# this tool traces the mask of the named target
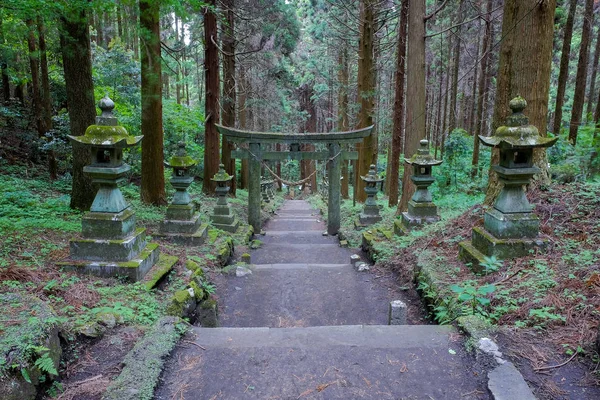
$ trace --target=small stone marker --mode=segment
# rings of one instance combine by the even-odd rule
[[[244,277],[244,276],[252,274],[252,271],[246,267],[238,266],[236,269],[236,277]]]
[[[355,268],[356,268],[358,272],[369,271],[370,268],[368,264],[364,262],[359,262],[355,264]]]
[[[367,198],[362,212],[361,212],[357,221],[355,221],[355,227],[358,228],[374,224],[382,220],[380,214],[380,210],[376,202],[376,194],[378,193],[377,184],[383,181],[383,179],[378,177],[376,166],[372,164],[367,175],[359,177],[365,182],[365,186],[364,190],[367,194]]]
[[[246,253],[242,254],[242,262],[246,263],[247,264],[251,264],[251,255],[249,253]]]
[[[354,254],[350,256],[350,261],[352,266],[355,267],[356,267],[356,263],[360,261],[361,260],[360,256]]]
[[[390,302],[389,311],[389,325],[407,325],[407,307],[405,303],[399,300],[395,300]]]
[[[340,247],[345,248],[349,247],[348,246],[348,241],[346,240],[341,240],[339,243]]]
[[[214,181],[217,185],[215,191],[218,197],[218,199],[212,215],[210,217],[211,222],[214,227],[224,230],[228,232],[235,233],[239,226],[239,222],[231,210],[226,197],[230,189],[229,183],[234,178],[226,172],[223,164],[220,164],[218,173],[210,180]]]

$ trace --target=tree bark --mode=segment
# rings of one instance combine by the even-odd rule
[[[235,5],[234,0],[223,0],[223,5],[226,15],[226,21],[224,22],[222,39],[223,45],[223,94],[222,105],[223,109],[222,118],[222,122],[224,126],[235,127],[236,112],[235,108],[236,102],[236,92],[235,75],[236,63],[235,56],[236,46],[234,29],[235,19],[234,11]],[[231,182],[231,194],[235,197],[237,184],[237,176],[235,168],[235,159],[231,159],[231,151],[235,149],[234,144],[223,138],[221,158],[227,172],[234,177]]]
[[[375,89],[374,70],[374,39],[375,17],[374,8],[376,0],[361,0],[361,10],[359,48],[358,73],[357,79],[358,81],[358,103],[360,103],[360,111],[358,117],[358,129],[367,127],[373,124],[374,96]],[[356,201],[362,202],[366,201],[365,184],[359,176],[368,174],[370,165],[372,161],[373,148],[375,141],[373,135],[369,135],[363,142],[356,145],[359,154],[357,162],[358,167],[355,173],[354,179],[355,183],[355,197]]]
[[[72,136],[83,136],[88,126],[95,123],[96,112],[92,74],[91,53],[88,20],[84,11],[71,10],[66,12],[61,18],[60,42],[62,53],[68,111],[70,123],[70,132]],[[83,174],[83,167],[89,163],[90,157],[89,150],[81,146],[73,144],[72,188],[70,206],[72,208],[82,210],[89,210],[96,193],[96,189],[90,178]]]
[[[166,204],[166,199],[164,175],[164,157],[162,109],[161,54],[159,12],[159,6],[158,2],[143,0],[139,2],[141,54],[141,97],[142,103],[141,120],[141,131],[144,136],[142,140],[141,200],[147,204],[159,205]]]
[[[40,60],[41,71],[42,105],[43,112],[42,115],[42,128],[44,132],[48,132],[52,127],[52,108],[49,78],[46,41],[45,36],[46,30],[43,19],[39,14],[37,20],[37,25],[39,42]]]
[[[246,78],[246,70],[242,64],[240,68],[239,67],[240,80],[242,87],[240,91],[239,100],[239,123],[240,129],[247,129],[247,116],[248,112],[246,103],[247,95],[249,88],[249,83]],[[241,170],[240,189],[248,189],[249,178],[248,159],[242,159],[241,164]]]
[[[387,161],[391,164],[389,181],[388,202],[388,207],[396,207],[399,199],[399,189],[398,184],[399,178],[400,156],[403,150],[404,119],[405,93],[406,62],[407,24],[409,8],[409,0],[402,1],[399,25],[398,42],[396,75],[395,79],[396,83],[393,116],[393,127],[391,153],[391,160]]]
[[[458,26],[455,41],[453,68],[452,78],[450,111],[449,120],[448,133],[451,134],[456,127],[457,121],[457,108],[458,86],[459,73],[460,69],[461,49],[461,30],[462,26]],[[460,0],[457,16],[457,23],[461,23],[462,19],[464,0]]]
[[[32,106],[34,113],[35,124],[39,135],[42,136],[45,132],[43,122],[43,112],[40,89],[39,66],[39,53],[36,46],[35,27],[33,19],[27,19],[26,24],[28,28],[28,35],[27,37],[31,75],[32,101]]]
[[[340,84],[338,95],[338,130],[343,132],[349,130],[349,125],[348,106],[349,102],[348,91],[349,72],[348,63],[348,46],[346,41],[341,42],[342,47],[339,52],[339,60],[338,72],[339,86]],[[342,160],[342,170],[341,195],[343,199],[349,199],[349,183],[348,160]]]
[[[219,149],[220,137],[215,125],[219,120],[219,90],[220,86],[218,49],[216,45],[217,35],[217,19],[214,11],[216,7],[216,0],[209,0],[208,3],[211,6],[204,9],[204,28],[205,50],[205,86],[206,90],[205,113],[206,117],[205,126],[205,144],[204,167],[203,192],[207,194],[214,194],[215,185],[211,178],[218,172],[219,166]]]
[[[593,106],[594,106],[596,83],[597,73],[600,57],[600,29],[598,29],[598,37],[597,35],[595,50],[593,58],[591,71],[592,71],[589,90],[588,95],[588,100],[586,114],[588,115],[592,115],[594,111]]]
[[[525,112],[528,116],[531,124],[539,128],[540,135],[546,136],[551,63],[552,57],[554,17],[557,0],[506,0],[504,4],[504,13],[502,29],[503,42],[501,42],[496,95],[492,126],[494,130],[499,126],[504,124],[510,111],[508,106],[510,99],[519,95],[526,99],[528,106]],[[539,183],[548,184],[550,180],[548,171],[546,150],[534,151],[534,162],[542,171],[536,178]],[[492,205],[501,188],[496,174],[490,168],[485,204]],[[498,153],[494,150],[491,165],[498,164]]]
[[[485,117],[483,109],[485,95],[489,89],[486,84],[488,81],[488,65],[490,57],[489,52],[491,51],[492,29],[491,13],[493,4],[492,5],[492,0],[487,1],[485,28],[483,43],[481,66],[481,73],[479,81],[479,96],[477,100],[477,110],[475,116],[475,124],[476,128],[473,139],[474,143],[474,147],[472,161],[471,177],[473,178],[478,174],[479,166],[479,158],[480,144],[479,137],[482,133],[483,123]]]
[[[5,102],[9,102],[10,98],[10,82],[8,72],[8,60],[3,57],[0,61],[0,66],[2,83],[2,87],[3,97]],[[4,45],[5,41],[3,29],[2,24],[2,16],[0,13],[0,45]]]
[[[578,0],[570,0],[569,12],[564,30],[564,33],[559,75],[558,80],[556,103],[555,107],[553,128],[552,132],[557,136],[560,132],[560,128],[562,124],[562,118],[565,93],[569,74],[569,65],[571,45],[575,17]]]
[[[594,0],[586,0],[585,12],[583,22],[582,36],[577,69],[575,89],[570,123],[568,140],[574,147],[576,144],[578,131],[579,127],[583,124],[582,115],[585,98],[585,90],[587,82],[587,74],[589,54],[589,48],[591,36],[593,15]]]
[[[409,84],[407,90],[407,98],[411,100],[406,105],[406,130],[404,146],[405,153],[408,157],[415,153],[418,147],[419,140],[425,136],[425,115],[426,111],[425,86],[425,13],[426,9],[425,0],[410,0],[409,5],[408,30],[408,38],[407,67],[407,80]],[[408,202],[416,190],[410,179],[412,168],[405,168],[402,183],[402,195],[398,205],[397,214],[407,210]]]

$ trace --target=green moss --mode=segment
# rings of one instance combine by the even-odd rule
[[[208,236],[210,243],[214,243],[218,239],[219,233],[219,231],[214,229],[209,229],[208,234]]]
[[[489,337],[491,333],[493,333],[495,329],[490,322],[477,315],[468,315],[457,318],[457,322],[459,327],[472,338],[476,341],[484,337]]]
[[[261,247],[262,243],[262,241],[255,239],[256,240],[252,240],[252,242],[250,244],[250,248],[253,249],[257,249]]]
[[[176,292],[175,292],[173,297],[174,297],[175,300],[180,303],[184,303],[191,298],[191,297],[190,293],[186,290],[181,290]]]
[[[193,272],[199,271],[197,270],[200,269],[200,268],[198,264],[191,260],[187,260],[185,264],[185,267],[189,270]]]

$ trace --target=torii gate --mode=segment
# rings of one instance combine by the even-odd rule
[[[317,160],[328,161],[327,168],[329,177],[328,198],[328,217],[327,232],[331,235],[337,234],[340,227],[340,194],[341,160],[354,160],[358,159],[357,151],[344,151],[340,149],[343,144],[353,144],[361,142],[370,135],[373,126],[357,130],[345,132],[321,133],[280,133],[244,131],[216,124],[217,128],[224,138],[233,143],[249,145],[247,149],[243,148],[233,151],[231,157],[237,159],[248,159],[249,169],[248,223],[253,226],[255,232],[260,232],[261,228],[260,208],[261,204],[260,182],[261,176],[261,164],[263,160]],[[264,151],[260,145],[269,143],[282,144],[290,144],[290,151]],[[325,144],[329,151],[300,151],[300,143]]]

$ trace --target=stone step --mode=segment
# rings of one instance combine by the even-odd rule
[[[330,243],[323,244],[275,243],[269,243],[269,244],[251,252],[252,264],[271,264],[290,263],[299,264],[303,263],[308,264],[324,263],[331,264],[350,264],[350,257],[353,253],[346,248],[341,248],[338,244]]]
[[[316,218],[314,221],[305,221],[289,220],[273,218],[267,222],[263,229],[268,232],[271,231],[288,231],[293,230],[306,231],[310,231],[310,230],[323,232],[326,228],[325,222],[316,222]]]
[[[379,284],[375,275],[368,272],[357,273],[347,261],[345,265],[309,264],[279,264],[261,265],[253,270],[252,274],[241,277],[227,275],[220,289],[219,317],[222,326],[233,327],[275,327],[374,324],[388,324],[389,301],[395,300],[393,292]]]
[[[463,345],[452,326],[355,326],[327,326],[307,328],[194,328],[191,340],[195,345],[184,345],[177,348],[162,377],[163,384],[155,394],[155,399],[172,399],[175,395],[192,399],[265,399],[269,398],[290,399],[489,399],[485,386],[485,374],[475,368],[462,349]]]
[[[256,238],[267,244],[293,243],[302,244],[323,244],[327,243],[334,244],[340,244],[336,236],[322,236],[324,230],[294,231],[269,231],[264,235],[256,236]]]

